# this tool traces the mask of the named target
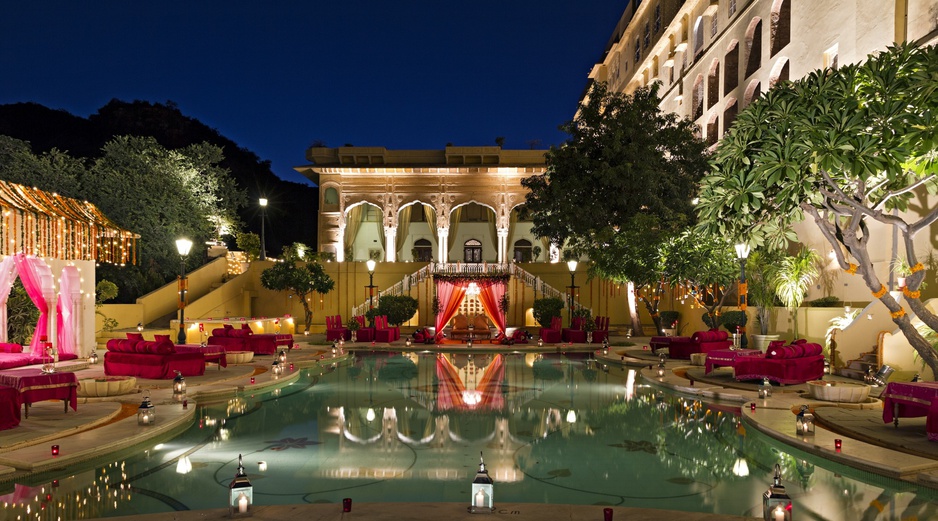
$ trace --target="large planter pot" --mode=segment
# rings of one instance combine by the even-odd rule
[[[780,335],[776,334],[765,335],[751,334],[752,344],[750,348],[754,349],[758,349],[765,352],[770,342],[780,339]]]
[[[867,400],[871,386],[862,383],[842,382],[808,381],[807,385],[810,395],[816,399],[834,402],[861,403]]]

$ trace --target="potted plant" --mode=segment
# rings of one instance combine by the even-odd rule
[[[774,309],[777,303],[774,281],[777,266],[783,256],[777,251],[756,250],[751,252],[747,260],[746,270],[748,289],[748,302],[756,308],[756,321],[758,328],[752,335],[752,347],[764,351],[770,342],[779,338],[777,334],[769,335],[769,329]]]
[[[346,325],[347,329],[351,332],[351,341],[353,342],[357,341],[357,332],[360,328],[361,325],[354,316],[347,321]]]
[[[662,329],[660,333],[669,336],[674,336],[678,334],[678,324],[680,317],[680,312],[671,310],[667,310],[659,312],[660,321]]]
[[[799,338],[797,311],[804,299],[810,286],[818,276],[818,271],[816,261],[818,254],[814,251],[803,247],[796,255],[784,257],[779,264],[773,279],[776,294],[792,315],[794,321],[793,326],[793,340]]]
[[[721,326],[723,327],[732,335],[736,334],[743,327],[747,324],[748,318],[745,312],[733,310],[724,312],[721,317]],[[743,348],[747,347],[746,335],[742,334],[740,338],[739,343],[739,347]]]

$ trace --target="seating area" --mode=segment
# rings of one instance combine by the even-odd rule
[[[44,354],[25,352],[22,345],[11,343],[0,343],[0,370],[41,364],[48,361],[49,357]],[[76,359],[78,355],[62,353],[58,353],[58,360],[63,361]]]
[[[586,343],[587,339],[587,333],[584,329],[584,323],[587,318],[581,317],[573,317],[570,328],[562,328],[561,333],[561,338],[563,342]]]
[[[341,315],[325,316],[326,332],[326,341],[332,341],[341,340],[350,341],[351,339],[351,331],[347,328],[342,320]]]
[[[764,353],[757,353],[737,356],[733,362],[736,380],[758,380],[766,378],[773,382],[784,385],[789,384],[798,384],[813,380],[822,379],[824,372],[824,360],[823,349],[820,344],[810,343],[803,339],[800,339],[785,347],[782,341],[772,342]]]
[[[226,351],[251,351],[258,355],[273,355],[281,348],[292,349],[294,344],[293,335],[289,334],[255,334],[248,324],[242,324],[241,330],[227,324],[222,328],[213,329],[211,335],[208,339],[208,344],[223,346]]]
[[[707,353],[711,351],[729,348],[732,344],[727,331],[715,330],[695,332],[691,337],[670,337],[670,341],[668,345],[669,351],[669,357],[673,359],[691,359],[691,354],[698,353]]]
[[[128,339],[109,339],[106,345],[107,349],[104,358],[104,373],[109,376],[132,376],[151,379],[173,379],[177,370],[184,376],[199,376],[204,374],[206,363],[205,356],[200,352],[178,352],[168,335],[157,335],[154,341],[143,340],[142,334],[128,333]]]
[[[469,319],[467,315],[460,313],[453,318],[450,334],[450,338],[455,339],[467,339],[471,331]]]
[[[540,339],[545,343],[560,343],[562,340],[562,321],[561,317],[553,317],[551,320],[551,326],[548,328],[540,328],[539,335]]]

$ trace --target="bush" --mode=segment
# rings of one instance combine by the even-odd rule
[[[379,304],[375,309],[378,315],[386,315],[388,318],[388,324],[398,326],[411,319],[416,314],[418,307],[418,301],[413,297],[404,295],[398,296],[387,295],[380,298]],[[373,316],[368,318],[372,320]]]
[[[826,296],[828,297],[823,297],[807,302],[810,307],[840,307],[844,304],[840,299],[834,296]]]
[[[661,311],[659,314],[662,328],[671,328],[679,321],[680,317],[680,312],[676,311],[669,310],[667,311]]]
[[[747,322],[748,318],[745,312],[741,311],[727,311],[722,314],[721,320],[721,324],[726,330],[732,334],[737,332],[737,326],[745,326]]]
[[[553,297],[534,300],[533,307],[533,315],[535,319],[543,328],[550,327],[552,318],[556,316],[558,317],[562,316],[562,310],[564,306],[564,302],[561,298]]]
[[[711,317],[708,313],[704,312],[701,318],[705,325],[710,329],[715,329],[719,327],[722,323],[722,316],[716,316],[717,323],[714,325],[711,319]]]

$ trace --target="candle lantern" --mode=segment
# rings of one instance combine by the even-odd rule
[[[138,408],[137,421],[138,419],[138,425],[152,425],[155,421],[155,407],[151,402],[148,395],[145,396],[141,404]]]
[[[253,384],[255,384],[256,380],[255,381],[255,377],[251,377],[250,379],[250,383]]]
[[[537,346],[539,347],[543,347],[544,346],[544,342],[542,338],[539,337],[537,342]]]
[[[144,328],[144,327],[142,323],[138,323],[136,327],[136,328],[138,332],[142,332]]]
[[[412,342],[410,337],[407,337],[405,341],[405,346],[409,348],[412,346]]]
[[[51,455],[54,456],[58,456],[60,451],[59,449],[59,445],[56,444],[51,446]]]
[[[802,405],[796,419],[796,434],[807,436],[811,436],[815,434],[815,428],[814,415],[809,411],[809,407],[806,405]]]
[[[287,359],[287,355],[285,350],[281,350],[277,357],[280,363],[285,363]]]
[[[338,341],[338,345],[340,349],[343,348],[344,348],[345,342],[345,341],[344,337],[340,337]]]
[[[96,352],[96,350],[93,350],[89,356],[88,361],[89,364],[97,364],[99,360],[99,358]]]
[[[835,450],[838,452],[840,452],[842,448],[842,440],[838,438],[839,439],[835,439],[834,442]]]
[[[472,348],[473,347],[473,343],[471,337],[467,340],[467,346],[468,348]]]
[[[756,403],[754,402],[750,402],[750,409],[753,413],[756,409]]]
[[[663,362],[659,362],[658,367],[657,365],[656,373],[659,378],[664,377],[666,370],[665,364]]]
[[[602,344],[602,352],[604,356],[608,355],[609,347],[608,339],[604,337]]]
[[[278,376],[282,375],[283,370],[283,366],[281,365],[279,360],[274,360],[272,364],[272,373],[274,376]]]
[[[824,360],[824,364],[823,373],[826,374],[831,374],[831,367],[830,362],[826,359]]]
[[[494,512],[494,500],[493,496],[494,488],[494,482],[488,473],[485,467],[481,452],[480,453],[480,464],[479,469],[472,484],[471,493],[470,513],[483,513],[490,514]]]
[[[764,521],[792,521],[792,503],[791,499],[787,494],[784,487],[781,483],[781,475],[780,466],[776,463],[773,483],[763,495],[763,513]]]
[[[186,383],[184,378],[179,370],[175,370],[175,376],[173,380],[173,395],[177,398],[186,394]]]
[[[764,378],[762,384],[759,388],[758,393],[759,398],[766,398],[771,397],[772,393],[772,387],[770,382],[768,378]]]
[[[229,513],[230,517],[243,517],[252,515],[253,497],[253,487],[246,474],[243,465],[242,455],[239,454],[237,473],[229,485]]]
[[[332,348],[331,351],[333,357],[336,356],[337,352],[338,352],[338,348],[336,343],[334,343]]]

